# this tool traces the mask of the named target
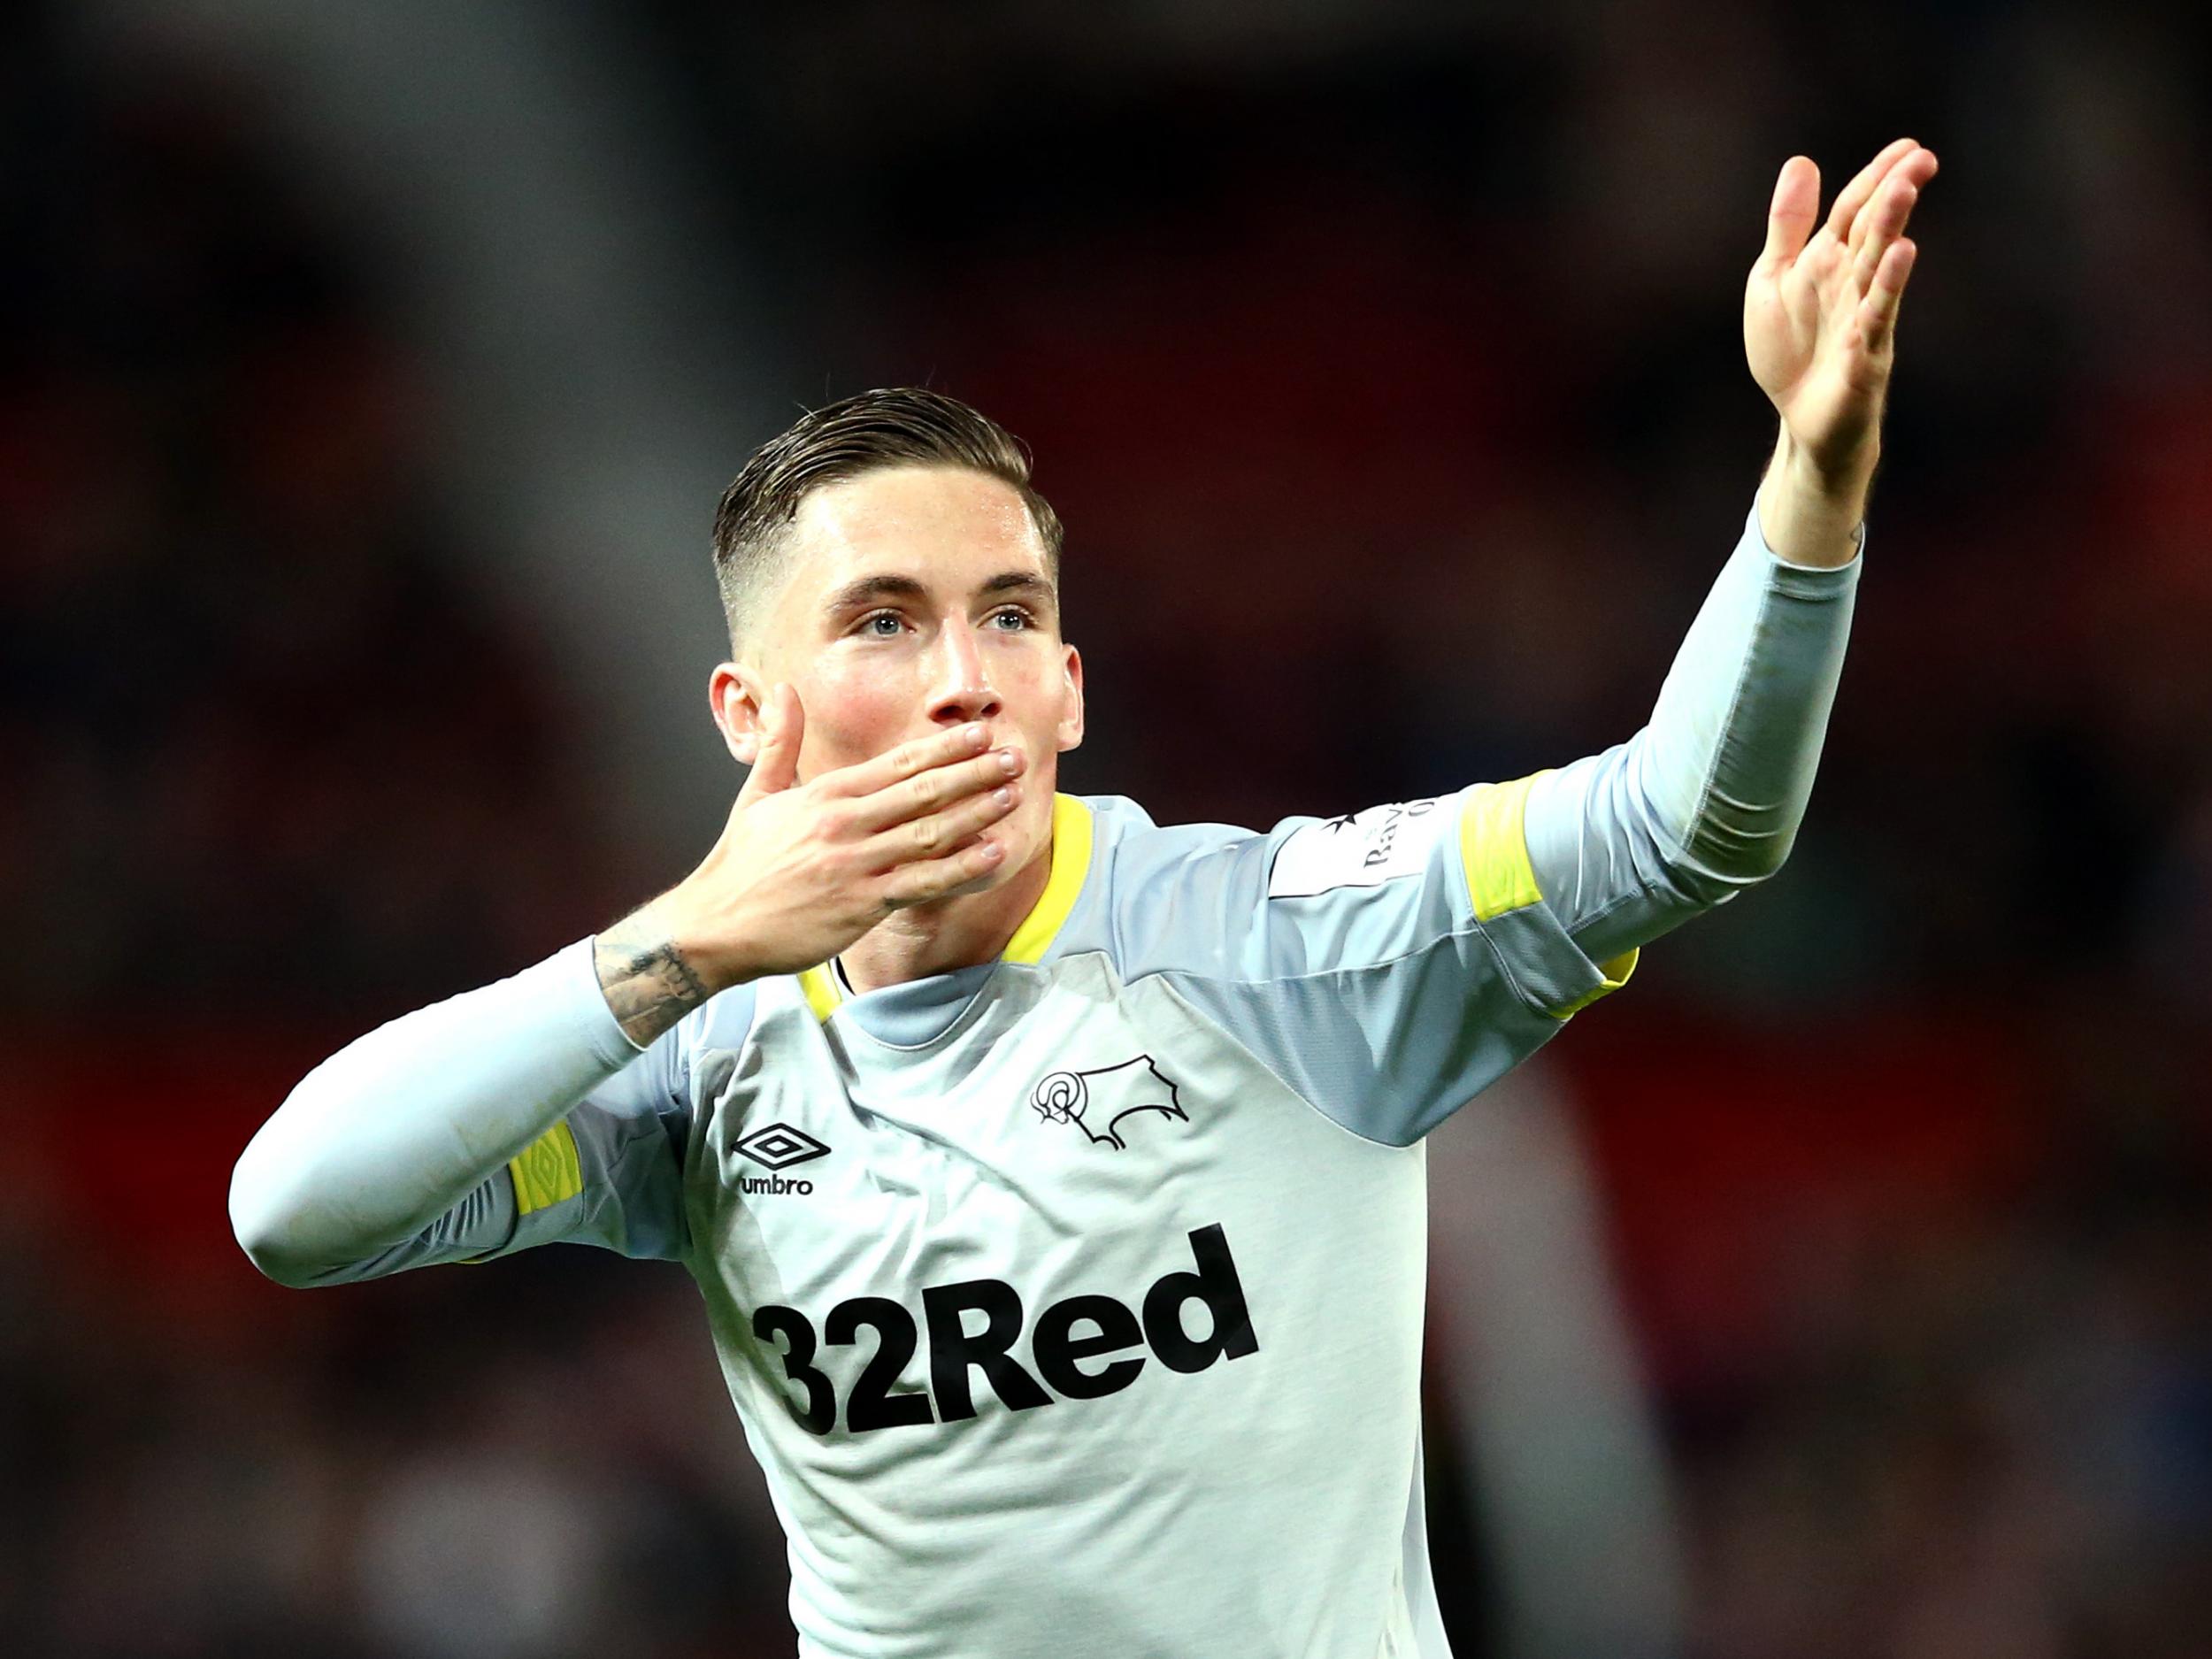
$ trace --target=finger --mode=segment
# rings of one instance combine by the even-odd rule
[[[884,830],[915,820],[954,803],[1000,787],[1019,774],[1025,764],[1018,749],[1008,747],[978,757],[927,768],[854,803],[852,823],[865,833]]]
[[[1916,141],[1902,137],[1886,146],[1839,193],[1832,207],[1826,227],[1840,241],[1848,244],[1855,218],[1893,166],[1917,148]]]
[[[1917,255],[1916,244],[1908,238],[1893,242],[1877,268],[1861,310],[1862,328],[1870,354],[1878,355],[1890,348],[1904,288]]]
[[[1852,278],[1855,293],[1864,295],[1883,257],[1902,233],[1919,193],[1910,182],[1893,174],[1885,183],[1873,204],[1862,214],[1857,229],[1861,237],[1853,255]]]
[[[903,864],[941,857],[1009,815],[1021,799],[1021,785],[1003,780],[986,793],[964,797],[944,810],[899,822],[873,838],[867,845],[874,868],[886,872]]]
[[[979,723],[971,723],[917,739],[870,759],[825,775],[818,782],[832,793],[850,797],[872,795],[925,770],[970,758],[984,749],[989,740],[987,727]]]
[[[1781,169],[1770,203],[1767,235],[1759,264],[1772,271],[1788,266],[1803,249],[1816,219],[1819,196],[1819,173],[1816,165],[1807,157],[1792,157]]]
[[[1898,163],[1885,180],[1873,205],[1862,214],[1855,233],[1861,243],[1855,250],[1853,280],[1858,292],[1864,294],[1889,244],[1902,235],[1923,190],[1938,172],[1939,162],[1932,151],[1918,148]]]
[[[796,783],[798,754],[803,730],[803,713],[795,689],[780,682],[772,688],[761,714],[761,748],[741,795],[749,799],[787,790]]]
[[[1002,864],[1006,852],[1001,841],[980,841],[959,849],[941,858],[903,865],[885,886],[882,901],[887,910],[899,910],[946,898],[994,874]]]
[[[1932,151],[1917,148],[1899,161],[1883,179],[1874,197],[1872,208],[1861,211],[1852,227],[1852,242],[1855,246],[1874,230],[1888,227],[1893,236],[1902,225],[1891,223],[1885,216],[1893,193],[1905,192],[1908,208],[1938,172],[1939,163]]]

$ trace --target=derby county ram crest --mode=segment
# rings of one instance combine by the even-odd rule
[[[1180,1103],[1178,1087],[1160,1071],[1149,1055],[1141,1055],[1118,1065],[1085,1071],[1056,1071],[1044,1077],[1033,1090],[1029,1102],[1043,1121],[1072,1124],[1093,1143],[1126,1150],[1122,1125],[1141,1114],[1154,1113],[1187,1122],[1190,1119]]]

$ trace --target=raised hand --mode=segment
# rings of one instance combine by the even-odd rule
[[[1807,157],[1793,157],[1781,170],[1771,202],[1765,247],[1747,282],[1743,330],[1749,368],[1781,416],[1786,437],[1823,482],[1834,488],[1864,484],[1878,457],[1880,419],[1893,363],[1896,316],[1917,250],[1902,233],[1920,191],[1937,173],[1937,157],[1906,137],[1890,143],[1845,188],[1816,232],[1820,195],[1819,170]]]
[[[895,910],[939,900],[996,872],[1004,853],[999,843],[976,838],[1011,812],[1021,798],[1022,756],[1013,748],[985,752],[988,732],[979,724],[952,728],[800,785],[796,765],[805,716],[795,691],[779,686],[764,710],[760,754],[713,849],[685,881],[598,936],[595,964],[611,1007],[634,1041],[645,1043],[717,989],[768,974],[795,972],[829,960]]]

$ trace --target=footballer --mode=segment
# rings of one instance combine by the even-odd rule
[[[1155,824],[1133,801],[1057,793],[1057,758],[1082,740],[1087,684],[1058,609],[1061,527],[1009,434],[950,397],[914,388],[866,393],[808,414],[751,457],[721,501],[713,541],[733,653],[710,676],[712,718],[748,776],[718,841],[695,872],[634,914],[508,979],[405,1016],[356,1041],[304,1078],[239,1158],[230,1199],[235,1234],[259,1269],[288,1286],[330,1285],[567,1240],[684,1263],[699,1285],[730,1394],[786,1532],[800,1653],[818,1659],[1366,1659],[1446,1655],[1425,1541],[1417,1387],[1424,1304],[1425,1133],[1629,976],[1640,947],[1778,868],[1803,812],[1845,647],[1900,301],[1916,256],[1904,227],[1937,158],[1908,138],[1885,148],[1819,217],[1819,173],[1801,156],[1782,167],[1744,305],[1748,366],[1781,416],[1778,442],[1742,530],[1639,733],[1552,772],[1267,830]]]

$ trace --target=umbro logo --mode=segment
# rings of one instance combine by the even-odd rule
[[[772,1123],[743,1137],[734,1143],[734,1149],[753,1161],[774,1171],[826,1156],[832,1148],[809,1134],[782,1123]]]
[[[787,1124],[774,1122],[744,1135],[733,1143],[733,1149],[773,1173],[765,1178],[741,1176],[737,1182],[740,1192],[749,1194],[795,1193],[804,1196],[813,1191],[811,1180],[787,1178],[780,1171],[827,1155],[833,1149],[816,1138]]]
[[[1144,1113],[1156,1113],[1188,1123],[1189,1118],[1180,1102],[1178,1086],[1160,1071],[1150,1055],[1141,1055],[1117,1065],[1084,1071],[1059,1071],[1049,1073],[1033,1087],[1029,1102],[1042,1121],[1072,1124],[1093,1143],[1126,1150],[1122,1128],[1123,1122]]]

